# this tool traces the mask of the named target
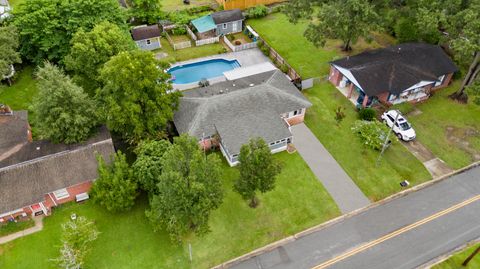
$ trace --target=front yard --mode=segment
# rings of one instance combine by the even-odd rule
[[[480,248],[480,244],[476,244],[458,253],[457,253],[445,261],[431,268],[434,269],[469,269],[480,268],[480,255],[478,254],[476,255],[474,259],[472,259],[466,267],[462,266],[462,264],[468,256],[474,252],[479,246]]]
[[[310,89],[304,92],[313,105],[307,112],[305,120],[307,125],[369,199],[377,201],[401,190],[399,183],[405,179],[414,185],[430,180],[431,176],[421,163],[404,147],[400,143],[396,143],[388,149],[380,165],[376,167],[375,163],[379,152],[366,149],[357,136],[352,133],[351,126],[358,116],[352,104],[332,85],[324,80],[330,70],[328,62],[336,58],[343,57],[344,53],[339,50],[340,42],[336,40],[328,41],[325,48],[318,48],[313,45],[303,36],[303,32],[307,25],[305,21],[295,25],[288,22],[286,16],[278,13],[266,17],[262,19],[248,21],[261,36],[291,64],[293,68],[305,78],[315,77],[320,78],[320,82]],[[391,38],[378,34],[377,40],[370,44],[361,41],[353,46],[353,54],[358,53],[368,47],[374,48],[394,42]],[[340,106],[345,108],[346,117],[339,128],[336,124],[334,110]]]
[[[232,188],[232,183],[238,175],[238,169],[229,167],[224,161],[223,183],[225,190],[225,196],[222,206],[213,213],[210,222],[212,232],[201,238],[192,238],[193,262],[191,266],[188,257],[188,249],[186,245],[174,245],[164,232],[154,233],[144,214],[147,204],[145,197],[138,200],[136,205],[130,212],[113,214],[106,211],[91,202],[83,204],[69,204],[57,209],[52,216],[45,218],[43,231],[0,246],[0,268],[54,268],[53,263],[49,260],[57,255],[59,246],[60,225],[66,221],[73,212],[93,219],[101,233],[87,260],[85,268],[208,268],[274,241],[328,220],[340,214],[334,202],[298,154],[289,154],[285,152],[274,155],[284,163],[284,170],[279,177],[274,190],[259,197],[261,202],[259,208],[251,209]]]

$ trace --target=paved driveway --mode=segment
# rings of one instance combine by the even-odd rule
[[[292,127],[293,139],[293,143],[299,153],[336,202],[342,213],[347,213],[366,206],[371,202],[367,198],[335,160],[305,124],[301,123]]]

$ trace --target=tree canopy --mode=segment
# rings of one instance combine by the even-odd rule
[[[13,22],[19,30],[20,38],[20,52],[22,56],[38,65],[42,63],[45,59],[55,63],[62,63],[64,56],[69,53],[71,39],[76,32],[81,29],[88,31],[97,24],[103,21],[108,21],[118,25],[124,25],[125,21],[125,15],[116,0],[30,0],[20,4],[13,12],[14,16]]]
[[[103,107],[104,113],[107,117],[106,120],[108,128],[121,134],[132,143],[136,143],[145,138],[161,138],[165,135],[165,131],[167,124],[173,117],[174,110],[177,108],[180,94],[179,92],[169,92],[171,85],[166,81],[170,76],[159,67],[159,63],[150,52],[136,50],[130,51],[122,52],[110,59],[101,70],[100,74],[101,82],[105,86],[96,94]]]
[[[21,63],[21,60],[19,52],[17,52],[19,45],[19,39],[16,27],[12,26],[4,26],[0,28],[0,81],[4,77],[9,76],[12,70],[11,68],[13,64]]]
[[[256,207],[258,203],[256,196],[257,191],[264,193],[271,190],[275,187],[275,181],[276,177],[281,171],[281,165],[273,156],[268,146],[263,139],[258,138],[250,140],[249,143],[242,146],[240,152],[239,158],[240,164],[239,163],[240,176],[235,183],[234,188],[244,199],[250,200],[250,207]]]
[[[99,76],[99,71],[108,60],[112,57],[123,51],[132,50],[137,47],[126,30],[108,21],[104,21],[96,25],[91,31],[87,32],[81,29],[74,35],[71,41],[71,47],[70,52],[65,58],[65,63],[66,69],[74,72],[73,80],[84,88],[89,94],[94,95],[95,90],[100,87]]]
[[[160,0],[131,0],[131,6],[130,11],[135,20],[144,23],[152,24],[156,23],[160,18],[161,12],[160,7],[161,9]]]
[[[74,84],[70,78],[59,68],[47,62],[44,67],[40,68],[35,75],[38,77],[38,94],[33,100],[31,108],[33,113],[35,126],[41,137],[47,138],[56,143],[63,142],[68,144],[86,140],[92,133],[98,123],[95,102],[84,92],[82,88]]]
[[[98,171],[99,177],[94,183],[91,192],[94,201],[105,207],[107,210],[115,212],[128,210],[132,207],[138,194],[137,189],[137,184],[133,177],[132,171],[127,163],[125,155],[118,151],[113,157],[111,165],[106,165],[105,162],[101,156],[98,157]]]
[[[152,196],[150,202],[151,209],[147,212],[147,216],[157,228],[165,228],[173,240],[180,240],[191,233],[200,235],[209,231],[208,221],[211,211],[219,207],[223,198],[223,192],[221,182],[220,161],[216,154],[205,155],[200,149],[197,139],[184,134],[179,137],[174,138],[174,144],[167,150],[162,158],[162,172],[157,185],[158,193]]]

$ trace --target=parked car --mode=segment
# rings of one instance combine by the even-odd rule
[[[399,139],[403,140],[404,141],[410,141],[415,139],[416,135],[415,131],[407,120],[403,117],[399,111],[395,110],[390,110],[385,112],[384,112],[381,117],[388,127],[389,126],[391,129],[393,125],[393,131]],[[395,124],[395,122],[396,117],[397,118],[397,122]],[[398,114],[398,119],[397,117]]]

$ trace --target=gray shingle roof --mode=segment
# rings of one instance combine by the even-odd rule
[[[331,62],[333,64],[349,70],[358,82],[367,95],[374,96],[383,92],[387,91],[394,94],[398,94],[421,81],[435,81],[440,76],[458,71],[458,69],[452,61],[438,45],[433,45],[422,43],[405,43],[385,48],[364,52],[357,55],[336,60]]]
[[[23,144],[28,143],[28,134],[29,126],[27,118],[27,111],[14,111],[12,115],[0,115],[0,162],[7,155],[4,155],[15,147]]]
[[[219,133],[223,141],[225,141],[231,154],[238,153],[241,145],[247,143],[250,138],[261,137],[265,139],[267,143],[290,136],[288,129],[281,118],[281,114],[308,107],[312,105],[286,77],[282,72],[276,70],[232,81],[221,82],[207,87],[183,92],[179,107],[174,116],[174,123],[179,133],[187,133],[200,139],[204,136],[210,136]]]
[[[216,12],[212,14],[211,15],[215,23],[216,24],[220,24],[224,23],[237,21],[242,20],[244,20],[244,17],[240,9],[234,9],[230,10],[227,10]]]
[[[145,26],[139,26],[131,30],[131,33],[133,40],[137,41],[155,37],[157,37],[161,36],[161,31],[158,25],[156,23],[155,25]]]
[[[44,200],[44,195],[50,192],[97,178],[97,164],[96,155],[99,154],[108,162],[114,151],[112,140],[108,139],[73,150],[57,153],[10,166],[0,168],[0,214],[21,208]]]

